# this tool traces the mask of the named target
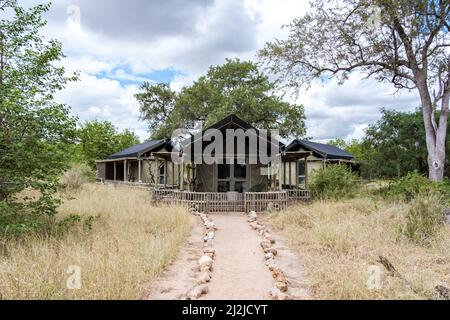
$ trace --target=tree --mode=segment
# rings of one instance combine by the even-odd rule
[[[122,132],[117,133],[114,140],[115,140],[115,147],[117,151],[114,152],[116,152],[120,151],[140,143],[140,140],[138,136],[132,131],[128,129],[126,129]]]
[[[170,85],[163,83],[156,85],[146,82],[141,87],[141,93],[136,94],[136,97],[140,104],[141,119],[147,122],[149,127],[149,131],[157,135],[161,135],[156,132],[166,131],[163,129],[174,109],[177,95],[170,87]]]
[[[428,164],[429,178],[434,181],[442,179],[444,172],[446,135],[450,95],[450,57],[448,49],[450,45],[450,23],[449,18],[450,4],[448,0],[341,0],[337,1],[322,0],[312,3],[312,10],[303,17],[295,20],[289,25],[290,33],[288,40],[278,40],[267,44],[260,54],[263,61],[267,63],[271,72],[279,73],[287,86],[297,88],[310,85],[314,79],[323,79],[335,77],[340,81],[345,81],[352,72],[359,71],[368,78],[373,77],[380,81],[392,83],[397,89],[416,90],[420,95],[428,156],[427,160]],[[439,118],[437,114],[438,104],[440,107]]]
[[[359,166],[359,170],[362,178],[369,179],[375,178],[380,176],[378,170],[380,168],[380,164],[376,162],[377,157],[379,153],[378,149],[366,139],[359,140],[355,139],[348,142],[340,138],[333,140],[329,141],[328,144],[336,146],[348,152],[354,156]]]
[[[81,156],[76,157],[83,159],[83,161],[87,162],[90,167],[95,168],[95,161],[98,160],[105,159],[112,154],[139,143],[139,138],[134,133],[129,130],[119,133],[117,128],[111,123],[107,121],[100,122],[96,120],[91,122],[85,122],[79,130],[78,134],[80,142],[79,147],[81,154]]]
[[[411,113],[382,110],[382,118],[366,130],[366,135],[363,141],[372,146],[377,151],[374,158],[374,170],[378,176],[391,178],[403,176],[410,172],[417,171],[422,174],[427,173],[427,151],[425,137],[425,130],[421,110]],[[447,174],[450,174],[450,159],[447,160],[445,165]],[[450,140],[447,139],[446,151],[450,150]],[[448,132],[448,139],[450,134]]]
[[[68,147],[75,139],[76,118],[69,116],[69,107],[53,102],[54,93],[63,88],[67,82],[76,79],[72,77],[66,77],[64,68],[55,66],[55,62],[63,58],[61,46],[55,39],[47,41],[38,33],[45,25],[42,15],[49,9],[49,5],[39,5],[26,10],[17,5],[16,1],[0,0],[0,11],[2,15],[10,18],[0,20],[0,135],[0,228],[8,227],[27,228],[27,222],[35,223],[23,217],[55,214],[58,203],[55,199],[58,177],[67,166]],[[37,190],[37,196],[32,199],[28,198],[17,200],[15,195],[26,189]]]
[[[141,93],[135,95],[140,105],[141,118],[149,122],[149,129],[153,137],[158,138],[170,137],[174,129],[181,128],[193,129],[200,123],[204,128],[231,114],[235,114],[255,126],[264,129],[279,129],[282,136],[292,136],[299,137],[305,135],[304,112],[303,106],[291,104],[274,95],[275,85],[268,77],[259,71],[257,66],[253,62],[227,59],[224,65],[211,67],[206,75],[199,78],[192,86],[184,87],[179,93],[175,92],[166,84],[152,85],[146,82],[141,88]]]
[[[354,155],[356,159],[361,165],[361,173],[364,178],[395,178],[404,176],[411,172],[417,171],[421,174],[426,174],[428,169],[427,162],[427,150],[426,146],[424,126],[421,109],[414,112],[400,112],[381,109],[382,117],[375,123],[371,125],[366,129],[365,136],[360,140],[354,140],[347,142],[342,139],[336,139],[328,142],[339,147]],[[446,176],[450,176],[450,157],[446,162]],[[447,145],[446,150],[450,151],[450,131],[447,138]]]

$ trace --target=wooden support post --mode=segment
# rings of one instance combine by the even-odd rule
[[[308,171],[308,158],[307,156],[304,160],[305,170],[305,189],[308,189],[309,176]]]
[[[292,188],[292,163],[293,162],[289,161],[289,187]]]
[[[124,160],[124,181],[126,184],[127,180],[127,160]]]
[[[117,169],[116,162],[114,162],[114,182],[116,182],[117,178]]]
[[[282,169],[283,169],[282,165],[281,154],[278,156],[280,157],[278,174],[278,178],[279,190],[282,191],[283,189],[283,187],[281,182],[282,174],[283,174]]]
[[[175,164],[172,162],[171,161],[172,165],[172,182],[171,184],[173,189],[175,186]]]
[[[167,160],[165,158],[164,161],[164,186],[165,190],[167,188],[168,172]]]
[[[155,169],[154,173],[155,179],[154,177],[155,183],[155,187],[156,189],[159,183],[159,160],[156,156],[154,159],[154,171]]]
[[[141,183],[142,183],[142,160],[140,159],[138,159],[138,182]]]
[[[184,191],[184,162],[182,162],[181,166],[180,170],[181,168],[180,181],[180,190],[183,191]]]
[[[298,172],[299,165],[299,161],[298,158],[295,162],[295,171],[294,169],[295,175],[295,186],[297,190],[299,187],[299,170]]]
[[[283,184],[283,185],[287,185],[287,179],[286,172],[287,174],[286,166],[287,168],[286,164],[288,163],[284,162],[283,163],[284,169]]]
[[[191,165],[190,165],[187,170],[187,183],[188,181],[187,190],[190,191],[191,191],[191,182],[190,184],[191,178]]]
[[[248,207],[248,203],[247,194],[248,193],[244,192],[244,211],[245,213],[249,213]]]

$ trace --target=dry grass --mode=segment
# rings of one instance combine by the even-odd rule
[[[351,201],[314,203],[310,205],[293,207],[288,211],[272,215],[269,220],[275,228],[284,230],[304,264],[309,275],[312,294],[319,299],[418,299],[437,298],[433,288],[439,284],[450,286],[450,226],[442,227],[436,238],[428,248],[414,244],[399,233],[399,225],[403,223],[407,209],[406,205],[381,203],[366,199],[356,199]],[[386,256],[403,276],[414,285],[410,289],[401,280],[391,277],[377,261],[380,254]],[[371,291],[367,285],[370,266],[381,266],[381,288]]]
[[[86,185],[74,196],[75,199],[66,201],[60,209],[62,217],[75,214],[85,217],[99,215],[92,225],[92,231],[82,227],[65,235],[59,239],[54,237],[45,239],[34,236],[18,241],[9,240],[3,243],[3,253],[0,257],[0,298],[7,299],[137,299],[141,298],[146,287],[177,254],[188,232],[188,216],[184,209],[173,207],[155,207],[151,204],[148,191],[92,185]],[[67,270],[68,266],[80,266],[82,287],[78,290],[70,290],[65,286],[68,278]]]

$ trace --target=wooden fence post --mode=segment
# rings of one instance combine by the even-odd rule
[[[205,199],[206,199],[205,201],[206,213],[209,214],[210,210],[210,206],[209,208],[210,203],[209,199],[210,193],[207,193]]]
[[[247,193],[244,192],[244,211],[246,214],[249,213],[247,205]]]

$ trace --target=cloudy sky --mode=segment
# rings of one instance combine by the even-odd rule
[[[61,40],[67,59],[63,62],[68,71],[80,71],[80,81],[70,85],[56,97],[71,106],[74,114],[82,121],[95,119],[108,120],[121,129],[130,128],[142,138],[148,137],[145,124],[140,122],[137,104],[133,97],[142,81],[170,82],[175,90],[189,84],[199,76],[205,73],[209,66],[223,63],[226,57],[238,57],[242,59],[255,59],[256,51],[271,39],[287,37],[281,26],[302,15],[308,10],[309,0],[188,0],[56,0],[47,16],[48,26],[45,31],[46,36]],[[320,141],[338,137],[349,139],[361,137],[367,124],[375,121],[380,117],[379,108],[412,110],[419,104],[416,95],[412,93],[394,94],[393,87],[368,80],[363,81],[355,73],[346,84],[339,86],[332,82],[325,85],[316,84],[309,90],[300,94],[297,102],[305,106],[307,118],[308,136]],[[26,5],[43,2],[38,0],[21,0]]]

